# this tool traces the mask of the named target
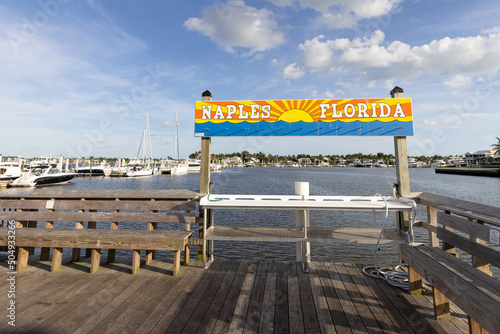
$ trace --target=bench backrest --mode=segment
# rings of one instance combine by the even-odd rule
[[[16,221],[18,225],[25,226],[29,222],[99,222],[122,223],[180,223],[187,224],[194,223],[199,210],[196,193],[180,196],[173,196],[171,192],[160,191],[151,193],[149,197],[139,191],[121,190],[114,196],[107,195],[99,196],[99,191],[85,192],[86,197],[70,196],[40,195],[27,197],[15,196],[0,196],[0,221]]]
[[[475,222],[465,218],[443,212],[438,212],[438,224],[442,224],[444,227],[437,227],[437,237],[447,244],[458,248],[480,259],[485,262],[500,268],[500,253],[498,250],[488,246],[487,242],[494,245],[499,245],[500,230],[482,222]],[[454,232],[459,231],[468,235],[468,238]]]

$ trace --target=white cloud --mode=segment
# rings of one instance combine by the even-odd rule
[[[453,88],[470,85],[472,81],[471,77],[458,74],[443,82],[446,85]]]
[[[307,40],[303,43],[299,45],[299,49],[303,50],[302,60],[306,68],[311,71],[320,71],[330,67],[333,62],[333,51],[327,43],[320,41],[325,36],[319,35],[311,40]]]
[[[380,31],[376,31],[373,35],[351,40],[345,38],[330,40],[325,40],[322,34],[298,45],[303,52],[300,58],[305,70],[311,72],[323,71],[333,67],[342,69],[346,71],[355,71],[357,75],[369,80],[382,79],[386,80],[395,78],[419,76],[423,73],[447,78],[445,84],[452,86],[464,85],[470,83],[470,76],[495,73],[500,69],[500,31],[496,28],[485,34],[476,36],[452,38],[446,37],[439,40],[433,40],[428,44],[417,46],[412,46],[400,41],[395,41],[388,44],[385,40],[385,35]]]
[[[303,8],[311,8],[321,14],[321,21],[329,27],[334,29],[343,28],[353,28],[361,19],[371,19],[390,14],[395,11],[401,0],[268,0],[278,6],[291,6],[296,4]]]
[[[305,73],[304,72],[301,67],[296,67],[296,63],[292,63],[284,68],[283,73],[283,77],[286,79],[298,79],[304,76]]]
[[[244,1],[240,0],[231,0],[224,4],[217,4],[207,9],[202,18],[190,18],[184,22],[184,26],[190,30],[197,31],[208,37],[220,47],[229,52],[234,53],[236,48],[242,48],[249,49],[248,54],[268,50],[284,43],[284,33],[279,30],[277,23],[274,19],[274,14],[270,11],[266,9],[257,9],[252,7],[246,6]]]

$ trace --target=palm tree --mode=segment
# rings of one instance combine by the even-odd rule
[[[495,144],[490,145],[493,146],[493,150],[494,150],[496,154],[500,154],[500,138],[498,137],[496,137],[497,141],[497,143]]]

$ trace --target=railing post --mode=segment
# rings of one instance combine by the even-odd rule
[[[211,148],[211,137],[202,137],[201,142],[201,156],[200,179],[200,193],[205,194],[209,194],[210,174]],[[212,101],[212,94],[207,90],[202,93],[202,101],[205,102]],[[199,237],[200,239],[204,238],[203,231],[203,224],[199,223]],[[203,260],[203,246],[199,246],[198,256],[199,260]]]

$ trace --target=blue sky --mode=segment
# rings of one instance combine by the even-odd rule
[[[153,140],[153,156],[160,157],[173,156],[175,112],[178,109],[180,152],[182,158],[200,149],[200,139],[194,137],[194,104],[208,88],[215,100],[358,98],[386,98],[395,85],[405,88],[404,96],[412,98],[415,136],[408,138],[409,155],[449,155],[490,148],[500,134],[500,117],[497,109],[500,104],[500,7],[496,1],[327,0],[129,1],[40,0],[36,1],[0,1],[0,154],[30,157],[43,155],[126,157],[136,157],[148,111]],[[277,154],[332,154],[393,152],[392,137],[310,137],[212,138],[212,152],[227,153],[244,150]]]

